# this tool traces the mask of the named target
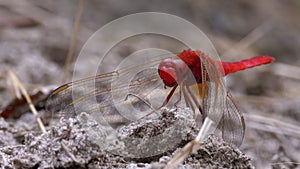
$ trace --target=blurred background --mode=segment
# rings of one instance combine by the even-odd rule
[[[84,0],[82,16],[73,59],[75,60],[84,44],[94,32],[109,22],[123,16],[140,12],[161,12],[176,15],[185,19],[199,27],[210,39],[215,46],[222,60],[227,61],[236,61],[258,55],[269,55],[276,58],[276,63],[236,73],[227,77],[227,85],[244,114],[246,119],[246,135],[241,150],[250,157],[257,168],[276,168],[282,166],[289,168],[295,168],[300,162],[300,58],[300,20],[300,1],[294,0],[283,1],[277,0],[265,0],[241,1],[237,0],[222,2],[215,0],[198,1],[194,0],[185,1],[175,0],[161,1],[157,0],[145,1],[123,0]],[[12,97],[8,91],[4,76],[5,72],[10,70],[16,73],[28,88],[39,85],[44,86],[53,84],[57,85],[62,84],[63,71],[75,20],[78,9],[78,0],[0,0],[0,73],[1,77],[0,86],[0,106],[2,110]],[[114,56],[122,58],[136,49],[158,46],[162,48],[172,48],[172,42],[159,41],[160,39],[150,37],[137,39],[121,45],[112,51]],[[72,70],[72,61],[71,66],[68,70],[70,78]]]

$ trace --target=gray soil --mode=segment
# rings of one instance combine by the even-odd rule
[[[1,119],[0,124],[1,137],[6,138],[6,140],[1,140],[3,145],[0,149],[0,166],[7,169],[12,168],[117,168],[139,168],[143,169],[158,168],[163,168],[173,155],[183,146],[195,137],[198,130],[192,117],[191,119],[192,112],[187,109],[176,111],[163,111],[159,117],[155,119],[141,119],[117,129],[117,134],[114,139],[95,136],[95,131],[100,133],[105,130],[101,124],[89,118],[89,114],[83,113],[75,118],[63,119],[59,120],[46,134],[40,134],[37,132],[30,132],[23,136],[24,139],[23,144],[18,144],[21,124],[16,125]],[[190,155],[179,168],[254,168],[249,157],[243,154],[238,148],[231,144],[224,142],[214,135],[210,135],[204,142],[200,143],[200,147],[197,153]],[[156,136],[161,139],[158,143],[153,144],[150,140]],[[28,118],[34,118],[27,113]],[[22,124],[26,127],[28,125]]]

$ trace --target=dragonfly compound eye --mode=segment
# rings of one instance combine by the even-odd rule
[[[168,58],[161,61],[158,68],[159,69],[158,72],[161,78],[166,86],[170,87],[174,86],[178,84],[178,82],[183,82],[185,77],[186,76],[188,67],[187,66],[181,59],[177,58]]]
[[[158,72],[160,77],[163,81],[164,84],[169,87],[173,87],[173,86],[177,85],[177,78],[176,71],[175,69],[171,58],[168,58],[161,61],[158,67]]]

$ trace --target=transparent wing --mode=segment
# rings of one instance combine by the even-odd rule
[[[196,137],[197,141],[202,141],[208,135],[214,133],[218,125],[221,120],[223,115],[223,111],[225,106],[226,90],[222,77],[223,76],[221,67],[218,66],[214,60],[210,59],[207,55],[200,55],[201,65],[201,77],[201,81],[198,80],[198,91],[193,90],[192,97],[198,99],[189,99],[194,101],[192,103],[199,102],[195,105],[200,105],[202,114],[202,124],[198,136]],[[207,123],[207,121],[211,121],[214,123]],[[195,88],[192,86],[188,86],[192,89]],[[191,103],[187,105],[193,105]],[[201,122],[198,123],[201,124]]]
[[[224,82],[222,78],[223,76],[223,70],[217,63],[207,56],[203,55],[201,58],[201,62],[203,63],[202,70],[202,89],[203,101],[202,101],[204,112],[205,118],[208,117],[216,123],[218,123],[220,120],[222,116],[222,110],[223,110],[225,106],[225,102],[224,102],[226,94],[226,90]]]
[[[219,128],[222,132],[222,136],[225,141],[235,144],[236,146],[240,146],[243,140],[245,131],[245,122],[242,113],[234,102],[234,101],[230,93],[228,92],[227,91],[226,104],[225,108],[223,114],[223,115]]]
[[[51,95],[47,101],[46,108],[49,111],[55,116],[64,117],[73,117],[79,113],[84,112],[91,114],[98,114],[105,117],[106,120],[115,123],[122,123],[137,119],[152,111],[154,111],[144,102],[146,101],[154,107],[159,107],[169,91],[169,89],[165,89],[163,83],[160,79],[157,70],[158,65],[161,60],[161,56],[160,58],[155,58],[151,60],[146,60],[136,66],[130,66],[123,69],[122,68],[116,71],[72,82],[64,85],[53,91]],[[137,97],[128,96],[128,94],[132,94]],[[171,56],[169,55],[162,55],[162,57]]]
[[[245,124],[244,119],[242,114],[234,102],[233,99],[225,85],[225,83],[222,77],[224,76],[223,69],[218,64],[218,62],[215,62],[208,57],[204,55],[200,58],[202,63],[201,70],[202,68],[202,82],[199,86],[200,96],[202,96],[203,118],[209,118],[217,124],[217,128],[221,131],[223,139],[228,142],[232,143],[240,147],[244,137],[245,128]]]

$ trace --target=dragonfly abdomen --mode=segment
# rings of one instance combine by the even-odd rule
[[[243,60],[236,62],[222,62],[222,65],[224,69],[224,74],[226,75],[232,73],[249,68],[250,68],[261,65],[270,63],[274,61],[275,59],[273,57],[267,56],[257,56],[252,58]]]

